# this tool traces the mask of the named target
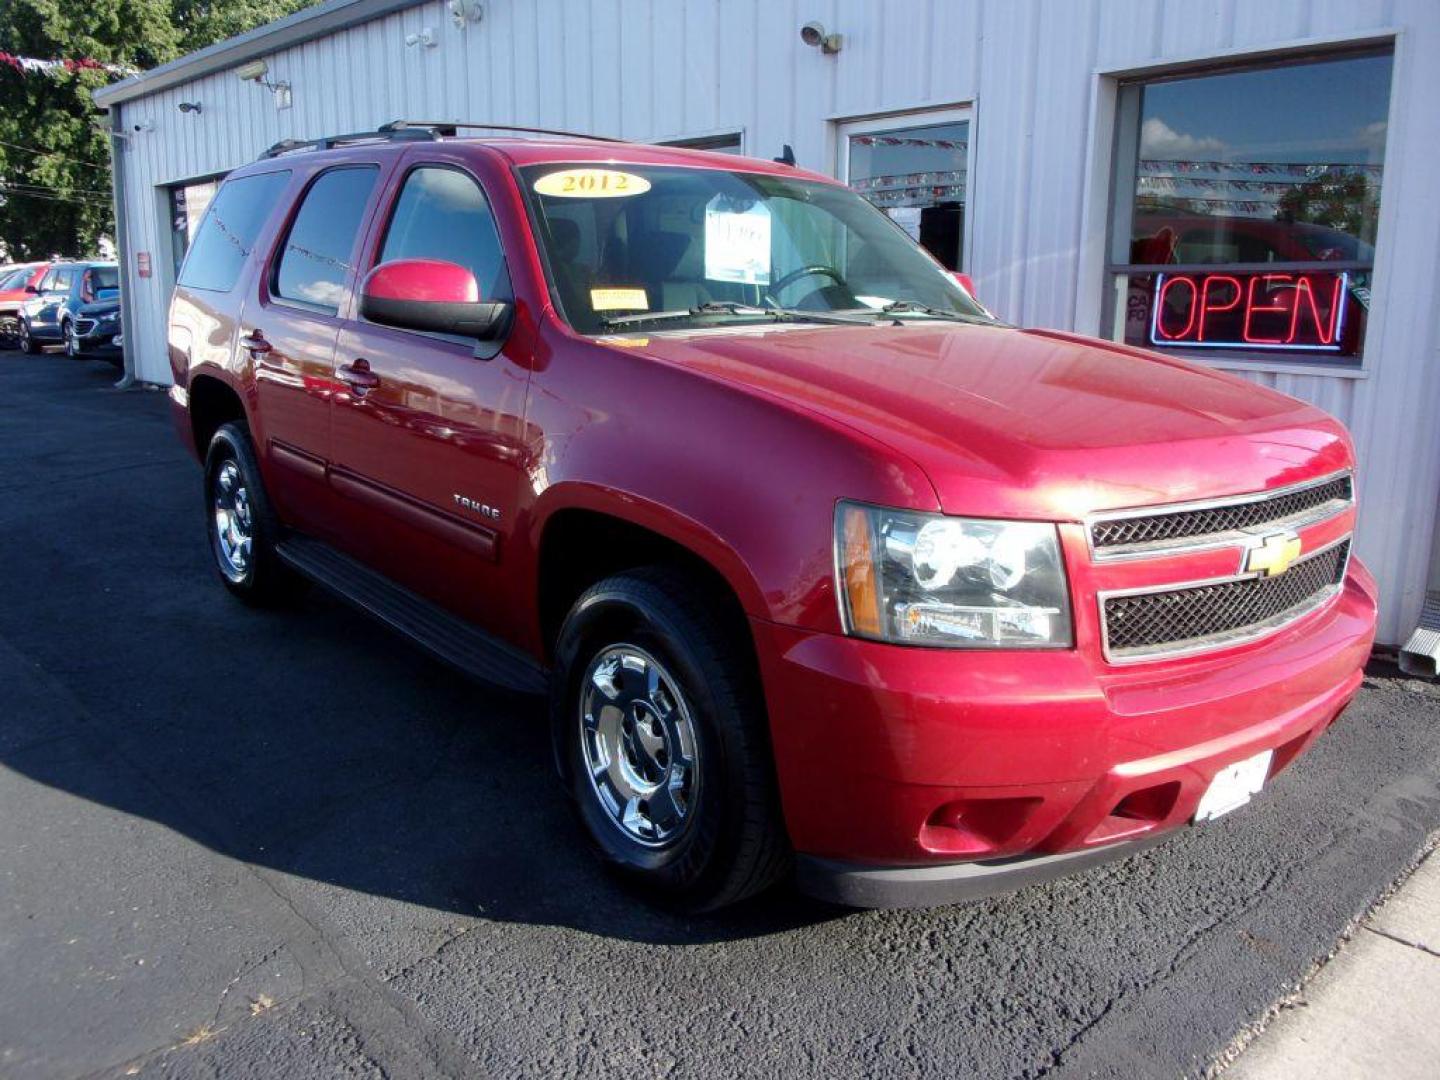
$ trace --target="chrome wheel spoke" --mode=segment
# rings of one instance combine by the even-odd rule
[[[220,468],[215,480],[213,499],[213,511],[216,553],[226,574],[233,579],[240,578],[248,571],[253,545],[253,530],[250,504],[243,477],[235,461],[226,461]]]
[[[688,822],[698,778],[695,734],[689,709],[675,681],[658,661],[639,647],[618,644],[600,652],[591,663],[582,686],[578,731],[589,781],[600,808],[627,838],[647,847],[660,847],[674,840]]]

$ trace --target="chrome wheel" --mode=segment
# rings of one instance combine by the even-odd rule
[[[233,581],[241,581],[250,570],[253,536],[253,525],[250,499],[241,470],[235,460],[225,460],[217,471],[212,499],[215,550],[223,572]]]
[[[610,821],[629,839],[646,847],[659,848],[674,840],[685,827],[698,796],[699,775],[695,729],[688,706],[674,679],[654,657],[636,646],[621,644],[604,649],[594,658],[586,672],[579,703],[579,737],[591,788]]]
[[[71,358],[78,358],[81,352],[81,342],[72,322],[66,322],[63,329],[66,355]]]

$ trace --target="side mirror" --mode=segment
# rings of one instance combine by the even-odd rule
[[[366,277],[361,285],[360,315],[368,321],[404,329],[458,335],[482,341],[493,341],[503,336],[508,327],[512,304],[502,301],[483,302],[475,276],[466,268],[446,261],[423,259],[398,259],[376,266]]]
[[[25,292],[29,294],[33,294],[37,295],[40,294],[40,288],[34,284],[25,286]]]

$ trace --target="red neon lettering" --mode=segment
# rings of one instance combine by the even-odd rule
[[[1256,305],[1256,285],[1263,283],[1268,291],[1270,281],[1291,281],[1292,275],[1287,274],[1264,274],[1251,277],[1248,285],[1246,306],[1242,330],[1242,337],[1245,342],[1253,344],[1282,344],[1294,339],[1294,319],[1292,314],[1291,327],[1291,336],[1287,339],[1276,337],[1263,337],[1252,335],[1251,323],[1255,313],[1283,313],[1288,310],[1285,304]]]
[[[1204,341],[1207,321],[1210,315],[1232,310],[1239,305],[1243,294],[1239,281],[1234,277],[1227,275],[1211,275],[1206,278],[1201,290],[1200,323],[1196,341]],[[1217,282],[1227,283],[1234,288],[1234,295],[1229,304],[1212,306],[1210,302],[1211,288]]]
[[[1183,339],[1189,334],[1195,322],[1198,308],[1197,302],[1198,292],[1195,282],[1192,278],[1181,276],[1172,276],[1164,282],[1156,299],[1157,309],[1156,327],[1160,336],[1170,340]],[[1173,334],[1168,332],[1164,324],[1165,304],[1168,291],[1178,283],[1182,283],[1189,287],[1192,295],[1188,307],[1188,320],[1183,329]]]
[[[1287,343],[1293,343],[1297,336],[1301,314],[1301,306],[1302,300],[1308,303],[1319,344],[1326,345],[1333,343],[1340,306],[1341,275],[1335,275],[1328,321],[1323,321],[1319,312],[1313,286],[1309,277],[1302,276],[1298,279],[1295,299]]]

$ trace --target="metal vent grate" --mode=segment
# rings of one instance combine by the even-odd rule
[[[1192,543],[1228,533],[1270,525],[1279,525],[1332,507],[1336,513],[1353,500],[1352,476],[1346,474],[1318,484],[1280,493],[1270,497],[1236,501],[1202,508],[1110,518],[1094,522],[1091,527],[1092,542],[1096,552],[1102,555],[1113,549],[1134,548],[1163,543]]]
[[[1320,605],[1342,581],[1347,562],[1349,540],[1302,559],[1280,576],[1261,578],[1245,578],[1164,591],[1105,597],[1102,604],[1107,653],[1114,660],[1224,646],[1275,628]]]

